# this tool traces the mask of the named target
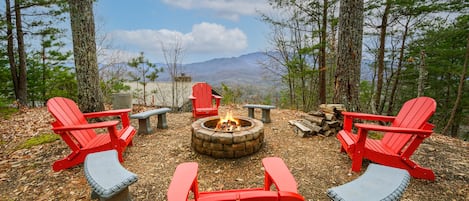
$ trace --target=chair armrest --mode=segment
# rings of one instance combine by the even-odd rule
[[[127,114],[132,111],[130,110],[132,109],[119,109],[117,110],[111,110],[96,112],[86,113],[82,114],[86,117],[84,118],[93,118],[109,116],[118,116],[123,114]]]
[[[96,118],[101,117],[116,116],[120,116],[120,117],[122,121],[122,125],[125,129],[126,128],[130,125],[130,121],[129,114],[131,111],[131,109],[119,109],[117,110],[111,110],[98,112],[84,113],[85,118]]]
[[[345,112],[345,111],[341,113],[344,117],[344,118],[348,117],[352,118],[356,118],[366,120],[383,121],[390,122],[394,120],[396,118],[393,116],[378,115],[372,114],[363,113],[351,112]]]
[[[297,193],[293,192],[278,191],[280,192],[278,192],[280,199],[281,200],[298,201],[303,201],[306,199],[301,195]]]
[[[99,123],[83,124],[79,125],[67,126],[55,127],[51,129],[55,132],[71,131],[76,130],[94,129],[99,128],[112,127],[116,126],[119,122],[114,120],[115,121],[97,122]]]
[[[281,158],[275,157],[267,157],[262,160],[263,165],[265,170],[264,190],[270,190],[270,186],[273,184],[275,185],[278,191],[284,191],[297,193],[297,184],[293,176]]]
[[[199,196],[198,192],[197,179],[198,164],[195,162],[190,162],[184,163],[178,165],[173,176],[170,184],[168,188],[167,197],[168,201],[178,201],[187,200],[190,191],[192,191],[196,200]]]
[[[360,129],[377,131],[388,132],[398,133],[411,134],[416,134],[422,137],[427,137],[433,133],[433,130],[419,129],[408,128],[396,127],[383,126],[379,125],[371,124],[366,124],[359,123],[355,124],[355,126]]]
[[[212,97],[216,99],[215,100],[216,108],[218,108],[220,104],[220,101],[222,97],[217,95],[213,95],[212,93]]]
[[[364,113],[350,112],[345,112],[345,111],[340,114],[342,114],[344,118],[343,125],[343,129],[347,131],[351,131],[353,126],[353,119],[360,119],[364,120],[381,121],[390,122],[394,121],[395,117],[391,116],[377,115]]]

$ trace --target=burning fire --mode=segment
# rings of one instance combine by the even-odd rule
[[[232,131],[236,131],[240,130],[241,127],[238,119],[233,118],[232,112],[230,111],[229,111],[224,118],[220,118],[220,120],[217,124],[215,130],[226,131],[230,132]]]

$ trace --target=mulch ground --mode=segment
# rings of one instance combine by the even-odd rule
[[[299,119],[303,113],[294,110],[274,109],[271,113],[272,123],[265,125],[265,146],[255,154],[237,159],[214,159],[194,152],[190,147],[192,118],[190,113],[171,113],[167,115],[169,129],[156,129],[156,133],[149,135],[136,135],[132,146],[126,150],[123,165],[129,170],[137,174],[140,179],[129,188],[134,200],[166,200],[166,192],[177,164],[185,162],[199,162],[198,180],[200,191],[207,191],[259,187],[263,186],[263,174],[261,158],[275,156],[283,159],[297,181],[299,193],[309,200],[329,200],[325,193],[328,188],[348,182],[362,174],[369,162],[365,160],[362,172],[350,174],[351,161],[346,154],[340,152],[340,144],[334,136],[328,137],[316,136],[305,138],[297,137],[288,121],[294,119]],[[51,167],[53,162],[69,154],[70,150],[62,140],[25,149],[16,148],[28,138],[45,133],[51,133],[50,124],[53,120],[44,107],[19,111],[8,119],[0,118],[0,200],[90,200],[90,190],[85,178],[82,165],[55,173]],[[434,133],[430,138],[426,139],[413,156],[412,159],[425,167],[429,167],[434,170],[437,178],[434,182],[413,178],[402,199],[403,200],[469,200],[469,143]],[[231,109],[235,115],[247,116],[247,111],[237,104],[220,108],[220,115]],[[157,117],[152,117],[152,122],[155,126]],[[256,117],[261,117],[260,111],[256,111]],[[133,120],[132,124],[138,126],[137,122]]]

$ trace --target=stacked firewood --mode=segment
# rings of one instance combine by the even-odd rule
[[[306,137],[314,135],[329,136],[334,135],[342,129],[343,121],[341,113],[342,111],[346,111],[344,104],[321,104],[318,111],[312,111],[305,115],[303,115],[301,119],[291,120],[289,122],[292,126],[298,136],[302,137]]]

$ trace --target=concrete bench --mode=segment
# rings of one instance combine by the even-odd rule
[[[131,115],[130,117],[133,119],[138,119],[139,123],[138,133],[141,134],[147,134],[152,133],[152,129],[150,121],[150,117],[154,115],[158,115],[158,119],[157,128],[159,128],[163,129],[167,128],[166,113],[170,111],[172,111],[168,108],[160,108],[158,109],[150,110],[143,112]]]
[[[127,170],[120,164],[116,150],[107,150],[109,151],[98,152],[87,155],[84,164],[84,170],[86,178],[92,190],[91,197],[93,199],[120,201],[130,201],[131,197],[128,188],[128,186],[134,183],[138,180],[137,175]]]
[[[262,118],[261,120],[265,123],[269,123],[271,122],[270,113],[270,109],[274,109],[275,107],[276,106],[268,105],[251,104],[247,104],[242,107],[244,108],[248,108],[248,115],[250,118],[254,118],[254,110],[255,108],[259,108],[262,109]]]
[[[352,201],[375,200],[379,201],[383,200],[390,201],[400,200],[410,181],[410,175],[406,170],[375,164],[370,164],[364,174],[352,181],[342,185],[328,189],[327,194],[333,201]]]

